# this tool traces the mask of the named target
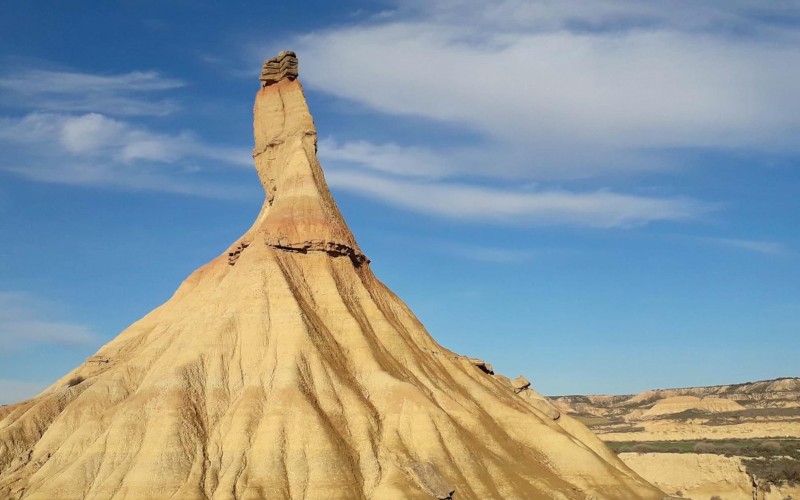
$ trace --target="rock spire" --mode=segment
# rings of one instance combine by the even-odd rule
[[[262,234],[268,244],[276,248],[297,252],[320,251],[348,257],[358,266],[369,261],[361,251],[332,198],[316,155],[317,145],[317,133],[297,74],[297,61],[293,52],[286,51],[264,63],[261,80],[266,83],[257,94],[254,109],[254,145],[253,156],[256,168],[266,194],[264,206],[249,235],[255,232]]]
[[[222,254],[190,275],[167,302],[146,315],[34,399],[0,408],[0,499],[344,499],[659,499],[664,495],[629,469],[580,423],[558,412],[524,380],[509,381],[485,362],[457,354],[437,344],[407,306],[375,277],[332,198],[316,156],[316,133],[290,52],[270,61],[254,106],[254,162],[267,196],[254,225]]]

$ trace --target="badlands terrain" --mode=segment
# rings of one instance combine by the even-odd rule
[[[317,157],[317,134],[298,76],[298,61],[291,51],[264,63],[254,106],[254,163],[266,197],[252,227],[214,259],[191,274],[168,301],[142,318],[34,399],[0,408],[0,499],[411,499],[662,499],[664,493],[635,473],[579,421],[557,411],[522,378],[512,380],[495,373],[487,363],[451,352],[436,342],[401,299],[376,278],[331,195]]]
[[[646,479],[669,494],[697,499],[719,498],[724,499],[800,499],[800,377],[771,380],[731,385],[647,391],[633,395],[562,396],[550,398],[556,408],[584,423],[612,448],[624,462]]]

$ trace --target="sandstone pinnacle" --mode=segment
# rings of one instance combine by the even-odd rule
[[[434,340],[408,307],[376,278],[332,198],[316,155],[316,132],[297,74],[295,54],[286,52],[266,62],[254,108],[254,162],[267,196],[253,226],[217,257],[191,274],[168,301],[139,320],[34,399],[0,408],[0,499],[55,499],[519,499],[558,498],[659,499],[664,495],[629,469],[581,423],[558,412],[526,384],[495,374],[492,365],[451,352]]]

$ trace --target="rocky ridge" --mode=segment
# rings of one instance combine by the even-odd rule
[[[705,499],[709,498],[775,500],[800,497],[800,484],[778,480],[797,476],[792,470],[800,470],[796,452],[800,437],[800,378],[783,378],[739,384],[644,391],[634,395],[565,396],[549,398],[559,410],[585,423],[605,441],[621,452],[619,457],[642,476],[667,492],[686,498]],[[767,477],[762,477],[762,470],[772,470]]]
[[[747,472],[740,457],[705,454],[641,453],[623,453],[619,456],[639,474],[651,481],[664,491],[671,493],[680,498],[702,500],[714,498],[729,500],[783,500],[800,498],[800,484],[791,485],[785,484],[778,485],[765,483]]]
[[[577,395],[555,396],[550,398],[555,404],[570,412],[600,415],[618,415],[625,414],[633,409],[647,408],[662,399],[684,396],[690,396],[702,399],[708,397],[731,400],[749,408],[787,408],[800,407],[800,378],[785,377],[777,379],[736,384],[698,387],[647,390],[637,394],[615,395]]]

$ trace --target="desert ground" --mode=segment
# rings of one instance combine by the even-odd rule
[[[773,499],[800,498],[800,378],[784,378],[771,380],[730,385],[644,391],[633,395],[579,395],[550,397],[555,407],[585,424],[610,446],[628,466],[667,493],[681,497],[697,499]]]

